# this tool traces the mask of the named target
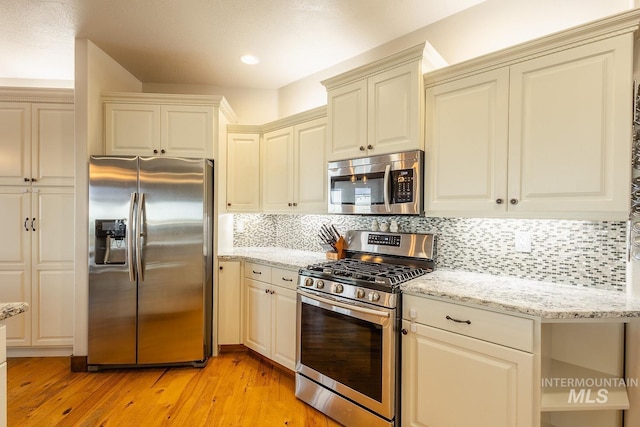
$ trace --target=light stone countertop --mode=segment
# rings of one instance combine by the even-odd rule
[[[640,298],[634,298],[623,292],[522,279],[511,277],[440,269],[400,285],[403,292],[408,294],[437,297],[456,302],[471,304],[539,317],[543,319],[616,319],[640,317]]]
[[[311,264],[327,261],[326,256],[324,252],[315,252],[277,247],[236,247],[226,250],[219,250],[218,259],[241,259],[251,262],[266,263],[278,267],[293,269],[297,269],[305,267]]]
[[[522,279],[513,277],[441,269],[412,280],[401,285],[402,292],[413,295],[436,297],[455,303],[473,304],[481,307],[528,315],[551,321],[566,319],[627,319],[640,317],[640,298],[634,298],[622,292]],[[221,250],[217,257],[222,260],[236,259],[267,264],[282,268],[297,269],[316,263],[327,261],[324,253],[273,247],[239,247],[228,250]]]
[[[24,302],[10,302],[8,303],[0,303],[0,320],[4,320],[11,317],[27,311],[29,307],[28,303]]]

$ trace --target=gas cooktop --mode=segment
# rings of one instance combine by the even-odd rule
[[[347,258],[341,260],[319,263],[308,266],[305,270],[306,275],[313,275],[313,272],[320,273],[325,277],[329,277],[335,281],[342,279],[350,279],[364,283],[371,283],[393,287],[407,281],[425,274],[432,270],[408,266],[379,262],[369,262],[356,259]]]

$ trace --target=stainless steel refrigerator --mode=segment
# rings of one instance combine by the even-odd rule
[[[88,361],[89,369],[129,365],[188,364],[203,366],[211,353],[212,327],[213,247],[213,164],[211,160],[199,159],[123,156],[92,156],[89,167],[89,296]]]

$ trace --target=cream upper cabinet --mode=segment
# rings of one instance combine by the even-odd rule
[[[425,208],[428,216],[448,211],[453,212],[464,211],[474,214],[478,212],[502,212],[505,208],[504,198],[507,192],[508,116],[509,73],[506,67],[426,89],[426,138],[425,157],[426,161]]]
[[[299,124],[265,133],[263,137],[261,166],[262,174],[262,208],[266,212],[323,213],[327,210],[326,197],[326,179],[327,167],[325,158],[326,118],[320,118]]]
[[[219,96],[128,93],[104,93],[102,97],[104,105],[104,129],[105,151],[106,155],[149,155],[204,158],[215,158],[220,131],[221,121],[234,120],[234,115],[225,99]]]
[[[438,216],[454,215],[571,218],[624,220],[628,215],[631,151],[631,120],[633,35],[629,33],[598,41],[590,41],[571,48],[558,50],[506,66],[437,84],[427,84],[426,157],[427,161],[426,214]],[[445,80],[445,71],[437,73],[437,80]]]
[[[0,127],[3,133],[0,143],[2,154],[0,161],[0,185],[23,185],[27,183],[42,185],[73,185],[75,173],[74,105],[69,103],[48,103],[0,102]]]
[[[423,99],[421,63],[423,44],[371,64],[364,66],[322,82],[327,88],[327,99],[328,125],[327,160],[331,161],[419,149],[423,149]]]
[[[227,139],[226,207],[227,212],[260,212],[260,135],[256,133],[229,133]]]

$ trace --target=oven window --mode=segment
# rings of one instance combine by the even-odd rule
[[[331,204],[338,205],[354,205],[359,206],[384,205],[384,171],[379,173],[359,174],[348,176],[331,177],[331,188],[330,190]]]
[[[382,358],[383,332],[382,327],[365,321],[307,304],[301,304],[301,321],[300,356],[302,364],[379,402],[382,402]]]

